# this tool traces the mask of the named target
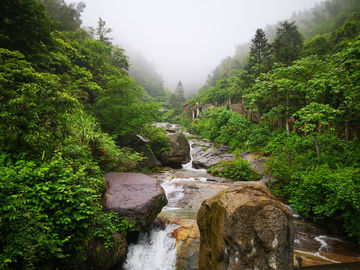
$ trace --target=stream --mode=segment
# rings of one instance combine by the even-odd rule
[[[131,270],[171,270],[180,269],[193,270],[197,269],[198,252],[200,236],[196,222],[197,213],[203,200],[212,196],[231,185],[232,181],[228,179],[213,176],[207,173],[206,169],[193,169],[192,160],[188,163],[183,165],[181,169],[174,169],[166,168],[162,171],[150,175],[161,182],[168,199],[168,204],[157,217],[149,231],[140,233],[138,243],[130,245],[127,259],[122,269]],[[295,238],[295,264],[298,260],[302,260],[302,266],[319,265],[360,261],[360,245],[355,244],[340,236],[329,233],[325,228],[307,221],[294,212]],[[189,139],[192,158],[199,152],[199,148],[206,148],[212,146],[207,140],[199,141],[195,139]]]

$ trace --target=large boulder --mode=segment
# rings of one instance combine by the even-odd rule
[[[190,147],[187,139],[184,134],[182,132],[178,133],[169,133],[165,134],[170,138],[170,146],[172,150],[172,151],[161,153],[157,155],[157,157],[162,164],[162,165],[166,166],[170,166],[189,162],[191,160],[190,153]]]
[[[147,175],[136,173],[125,173],[111,172],[104,175],[107,187],[103,199],[104,211],[114,211],[135,225],[135,230],[140,230],[148,227],[153,221],[167,203],[167,199],[164,191],[159,182],[155,179]]]
[[[226,145],[222,145],[219,149],[208,149],[204,154],[194,158],[193,162],[192,163],[194,168],[207,168],[218,164],[222,161],[226,161],[235,159],[236,157],[235,155],[227,153],[230,147]]]
[[[279,269],[286,270],[293,269],[294,235],[293,217],[291,212],[272,195],[264,183],[258,182],[236,182],[231,187],[204,201],[198,213],[197,220],[200,232],[200,242],[199,265],[199,270],[238,269],[253,269],[272,270]]]

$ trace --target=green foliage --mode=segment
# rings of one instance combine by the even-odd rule
[[[349,235],[356,238],[360,244],[360,182],[358,176],[360,172],[359,168],[350,168],[352,167],[332,169],[327,165],[323,165],[301,173],[301,172],[296,175],[290,185],[288,186],[287,191],[291,198],[290,202],[295,211],[307,217],[311,217],[317,219],[329,218],[341,221]]]
[[[275,61],[285,64],[287,66],[291,65],[293,61],[297,60],[301,52],[303,45],[303,38],[297,27],[294,22],[290,23],[286,21],[280,23],[280,28],[277,29],[276,36],[273,47],[274,51]]]
[[[271,137],[271,133],[274,127],[270,124],[265,122],[264,123],[256,124],[252,124],[251,132],[248,137],[248,141],[246,142],[248,150],[257,151],[261,151],[269,142]]]
[[[58,145],[62,143],[64,139],[64,131],[68,127],[63,125],[71,113],[73,113],[78,105],[78,101],[72,97],[67,92],[62,90],[58,76],[45,73],[37,73],[27,61],[23,60],[23,56],[19,52],[14,52],[4,49],[0,49],[0,83],[1,101],[2,105],[0,108],[0,149],[16,153],[23,151],[28,151],[34,155],[40,155],[45,151],[48,153],[52,153]]]
[[[81,14],[85,8],[85,4],[83,2],[79,2],[75,7],[74,3],[67,5],[64,0],[38,0],[45,6],[50,18],[61,23],[57,26],[57,30],[62,31],[74,31],[80,28],[82,22],[81,19]]]
[[[195,119],[190,127],[191,132],[198,135],[211,139],[213,141],[220,136],[220,130],[222,126],[226,125],[232,114],[232,112],[225,107],[220,107],[222,108],[218,108],[204,112],[203,117],[199,119]]]
[[[248,140],[251,128],[251,121],[245,118],[241,115],[235,112],[231,114],[231,116],[226,124],[221,126],[219,136],[215,140],[217,143],[230,145],[232,149],[237,149],[235,148],[243,149],[247,140]]]
[[[148,126],[144,128],[144,134],[150,141],[150,146],[153,153],[156,154],[163,152],[167,152],[172,150],[170,146],[170,139],[161,128],[158,128],[154,126]]]
[[[109,235],[114,229],[121,231],[123,225],[117,216],[113,214],[107,214],[102,211],[101,200],[101,195],[104,189],[103,180],[100,176],[99,168],[92,164],[80,164],[65,157],[58,151],[50,160],[44,162],[20,160],[12,162],[3,154],[0,159],[0,211],[1,215],[0,226],[2,252],[0,256],[0,262],[1,268],[18,268],[29,269],[50,268],[59,263],[66,263],[71,265],[71,255],[77,254],[79,248],[89,237]],[[113,223],[111,219],[118,221]]]
[[[260,179],[257,172],[252,169],[249,162],[240,158],[238,159],[228,161],[224,161],[217,165],[213,166],[208,169],[208,173],[209,172],[213,175],[230,178],[235,180],[238,181],[256,181]]]
[[[55,28],[57,24],[46,16],[45,7],[36,0],[3,0],[0,4],[0,17],[2,21],[0,31],[0,48],[17,50],[26,55],[27,56],[31,53],[36,53],[43,52],[46,47],[43,45],[51,46],[53,41],[51,33]]]
[[[323,128],[329,125],[329,121],[334,120],[336,115],[340,112],[336,110],[327,105],[319,103],[314,102],[300,109],[295,115],[298,119],[295,124],[295,126],[299,127],[301,131],[308,132],[318,132],[317,128],[321,127]]]

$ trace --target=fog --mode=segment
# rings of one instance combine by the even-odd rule
[[[134,49],[140,51],[149,61],[153,60],[158,68],[158,73],[162,75],[165,85],[170,91],[174,91],[179,80],[183,83],[185,91],[201,87],[205,82],[207,76],[225,57],[234,55],[236,45],[246,42],[252,39],[257,28],[264,28],[268,24],[273,24],[291,17],[292,13],[309,9],[321,0],[206,0],[81,0],[86,4],[86,8],[82,15],[83,26],[91,26],[96,28],[100,16],[106,22],[106,26],[114,31],[108,36],[113,38],[113,43],[117,44],[126,49],[130,46]],[[67,3],[79,1],[73,0],[66,0]]]

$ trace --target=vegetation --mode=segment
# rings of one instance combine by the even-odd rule
[[[124,50],[120,47],[112,44],[107,35],[111,30],[105,27],[105,22],[100,18],[98,28],[89,33],[80,28],[82,11],[85,6],[81,2],[77,6],[58,0],[14,0],[0,2],[0,13],[2,24],[0,31],[0,243],[0,269],[53,269],[55,264],[59,269],[76,269],[75,263],[84,252],[84,247],[93,239],[100,239],[109,249],[112,245],[111,236],[115,230],[125,235],[132,225],[114,213],[104,213],[102,209],[102,196],[105,188],[103,174],[110,171],[127,171],[138,167],[143,157],[130,148],[134,134],[149,134],[154,153],[168,150],[168,141],[160,131],[150,125],[157,117],[159,105],[148,99],[148,94],[128,76],[129,62]]]
[[[277,182],[271,185],[271,189],[278,197],[287,202],[300,214],[315,220],[325,219],[329,225],[342,224],[345,230],[360,243],[360,230],[357,218],[360,213],[358,193],[360,183],[355,176],[360,167],[358,138],[354,135],[348,140],[349,134],[340,134],[338,130],[360,123],[359,98],[360,30],[360,5],[358,0],[329,0],[312,8],[312,12],[293,14],[292,19],[302,19],[297,22],[284,21],[273,27],[268,27],[264,30],[258,29],[250,44],[237,46],[237,55],[224,59],[214,71],[198,94],[188,101],[190,106],[198,103],[219,105],[230,98],[233,104],[243,98],[247,110],[257,115],[258,121],[253,122],[225,107],[218,108],[202,113],[202,117],[193,121],[190,125],[190,129],[193,133],[209,139],[220,144],[229,144],[233,152],[244,151],[260,151],[269,156],[267,172],[277,178]],[[234,163],[210,169],[212,173],[225,174],[238,178],[241,164]]]

